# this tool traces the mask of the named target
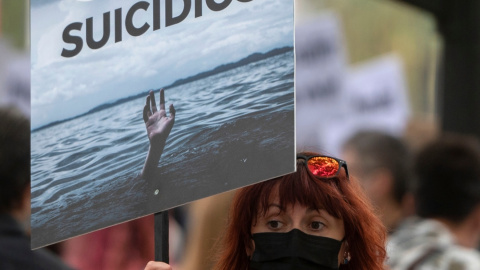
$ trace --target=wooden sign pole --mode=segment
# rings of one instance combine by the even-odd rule
[[[161,261],[169,264],[169,223],[168,210],[167,210],[162,212],[154,214],[154,218],[155,250],[155,261]]]

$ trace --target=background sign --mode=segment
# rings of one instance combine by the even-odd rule
[[[297,130],[297,145],[300,150],[304,149],[319,148],[326,150],[327,141],[325,141],[324,130],[328,129],[332,122],[336,122],[345,112],[343,97],[345,77],[348,71],[346,52],[339,18],[333,13],[326,13],[321,16],[309,19],[300,23],[296,26],[295,37],[296,63],[296,97],[297,105],[296,110],[297,120],[296,124]]]
[[[354,67],[349,69],[348,75],[345,80],[345,89],[343,99],[345,110],[342,117],[333,122],[324,132],[324,136],[329,143],[328,146],[329,151],[338,155],[341,151],[342,144],[356,133],[362,130],[377,130],[385,132],[397,137],[402,136],[410,116],[410,110],[408,102],[406,85],[403,70],[403,66],[400,58],[392,54],[379,57],[359,64]]]
[[[340,20],[334,13],[326,12],[320,15],[303,20],[296,26],[295,39],[296,61],[296,93],[297,105],[296,110],[297,120],[296,124],[297,148],[309,150],[313,149],[332,156],[339,156],[344,142],[360,130],[370,130],[374,129],[384,131],[396,136],[402,135],[410,114],[402,63],[400,59],[394,55],[388,55],[369,60],[352,67],[348,65],[345,42],[343,37]]]
[[[32,148],[32,248],[38,247],[125,221],[174,207],[194,200],[292,172],[295,168],[294,107],[293,2],[272,0],[201,1],[179,0],[120,1],[110,0],[31,0]],[[158,104],[159,88],[165,88],[165,102],[175,106],[176,118],[153,179],[145,179],[141,173],[150,146],[142,115],[148,90],[154,89]]]

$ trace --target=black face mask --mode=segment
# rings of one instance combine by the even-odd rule
[[[303,232],[297,229],[291,231],[286,233],[259,233],[253,234],[253,238],[255,245],[255,249],[250,261],[250,269],[257,270],[325,270],[339,269],[338,262],[338,256],[342,242],[334,239],[310,235]]]

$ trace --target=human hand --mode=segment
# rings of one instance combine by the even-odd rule
[[[149,261],[144,270],[173,270],[171,266],[165,263],[161,262]]]
[[[175,115],[176,111],[172,103],[169,108],[170,117],[167,117],[165,108],[164,89],[160,89],[160,107],[158,111],[157,110],[155,99],[153,91],[150,92],[146,99],[146,103],[144,107],[143,114],[143,118],[146,126],[148,138],[149,138],[151,146],[158,146],[163,147],[175,122]]]

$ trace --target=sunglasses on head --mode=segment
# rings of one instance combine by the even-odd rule
[[[348,179],[348,171],[346,162],[343,160],[331,157],[325,156],[315,156],[297,155],[297,160],[300,159],[306,160],[305,161],[306,166],[312,174],[318,177],[323,178],[329,178],[338,176],[341,167],[344,167]]]

